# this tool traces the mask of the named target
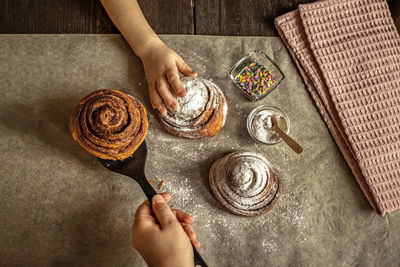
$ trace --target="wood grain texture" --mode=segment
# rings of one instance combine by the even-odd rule
[[[240,1],[218,0],[198,0],[196,3],[196,34],[221,35],[230,35],[237,36],[241,35],[254,36],[277,36],[273,22],[274,18],[296,8],[299,4],[312,2],[312,0],[277,0],[265,1],[261,0],[255,1]]]
[[[299,4],[311,2],[314,0],[264,0],[242,1],[216,0],[138,0],[145,16],[155,31],[161,34],[194,34],[217,35],[277,36],[273,23],[275,17],[296,8]],[[118,33],[118,29],[113,24],[107,15],[99,0],[0,0],[0,33]],[[400,30],[400,0],[388,0],[396,25]]]
[[[393,18],[399,32],[400,34],[400,1],[398,0],[389,0],[388,2],[391,12]]]
[[[137,0],[146,18],[156,33],[171,34],[194,34],[194,8],[191,0]]]
[[[100,0],[9,0],[0,0],[0,33],[118,33],[118,29],[114,25],[110,19],[102,6]],[[176,33],[187,34],[192,34],[194,31],[193,6],[191,0],[176,0],[172,1],[158,0],[138,0],[139,3],[146,17],[150,24],[157,33],[167,33],[172,34]]]
[[[117,32],[116,27],[111,22],[101,4],[99,0],[56,0],[0,0],[1,4],[0,13],[0,33],[110,33]]]

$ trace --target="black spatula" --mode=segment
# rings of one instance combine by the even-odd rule
[[[148,181],[145,174],[145,168],[147,156],[147,146],[145,141],[144,141],[135,152],[133,155],[126,159],[121,161],[106,160],[98,158],[101,163],[109,170],[117,173],[125,175],[131,178],[137,182],[140,186],[147,197],[150,203],[152,203],[152,199],[157,193]],[[195,247],[192,245],[194,253],[194,260],[195,266],[207,267],[207,265]]]

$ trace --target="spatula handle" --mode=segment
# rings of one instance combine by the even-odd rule
[[[194,255],[194,266],[208,267],[208,266],[197,250],[193,245],[194,244],[192,244]]]
[[[146,195],[150,203],[152,203],[152,200],[153,196],[157,194],[157,193],[152,186],[145,177],[141,179],[137,179],[138,182],[143,191]],[[194,254],[194,262],[195,266],[208,267],[208,266],[197,250],[192,243],[192,246]]]
[[[144,178],[137,179],[137,181],[145,194],[147,197],[149,201],[151,207],[151,205],[153,196],[157,194],[157,193],[152,186],[148,181],[146,177],[142,177]]]

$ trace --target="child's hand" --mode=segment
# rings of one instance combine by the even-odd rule
[[[172,94],[170,90],[173,90],[177,95],[182,97],[185,96],[186,92],[180,80],[179,72],[186,76],[196,77],[197,73],[190,68],[183,60],[180,56],[168,47],[158,39],[146,44],[142,50],[137,53],[141,59],[143,64],[147,80],[151,103],[153,108],[156,108],[164,116],[167,112],[166,106],[176,110],[178,104],[176,99]]]
[[[134,223],[132,229],[132,242],[133,246],[142,256],[149,266],[194,266],[192,243],[197,249],[200,245],[197,240],[196,236],[191,225],[194,221],[193,217],[179,210],[171,210],[167,203],[172,197],[168,194],[162,194],[153,197],[152,205],[154,213],[152,211],[149,202],[145,201],[136,211]]]

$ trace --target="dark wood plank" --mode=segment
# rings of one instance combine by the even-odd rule
[[[273,21],[278,16],[295,9],[300,4],[314,2],[314,0],[273,0],[241,1],[219,0],[198,0],[196,3],[195,15],[196,25],[196,34],[218,35],[251,36],[277,36]],[[400,0],[391,0],[389,3],[394,18],[397,24],[398,30],[400,27]]]
[[[156,33],[165,34],[194,34],[194,9],[192,0],[172,0],[168,1],[164,0],[137,0],[147,20],[152,27]]]
[[[240,35],[253,36],[276,36],[273,24],[273,19],[279,15],[294,9],[301,3],[305,3],[312,2],[312,0],[273,0],[267,1],[263,0],[253,1],[240,1],[218,0],[202,0],[196,2],[196,34],[227,35],[232,35],[236,36]]]
[[[109,18],[102,6],[100,0],[0,0],[0,33],[118,33],[117,29]],[[139,3],[146,17],[153,28],[156,32],[174,34],[179,33],[186,34],[190,34],[194,32],[193,20],[193,8],[191,0],[176,0],[172,1],[158,0],[139,0]]]
[[[400,34],[400,1],[398,0],[389,0],[388,2],[391,12],[393,18],[399,32]]]
[[[294,9],[301,3],[313,2],[310,0],[264,0],[242,1],[216,0],[139,0],[140,5],[150,24],[157,33],[172,34],[191,34],[228,35],[276,36],[272,20],[277,16]],[[106,14],[99,0],[0,0],[0,33],[117,33],[118,31]],[[400,0],[388,0],[396,25],[400,30]]]
[[[56,0],[0,0],[0,33],[110,33],[117,32],[117,30],[108,17],[99,0]]]

